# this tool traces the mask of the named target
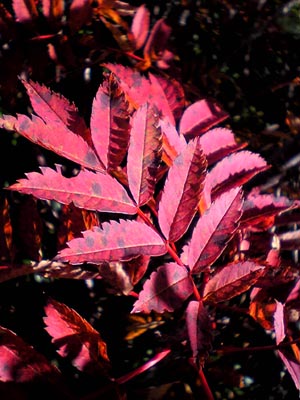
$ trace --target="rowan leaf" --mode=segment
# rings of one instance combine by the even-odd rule
[[[145,224],[136,221],[122,220],[119,223],[114,221],[103,223],[101,229],[96,227],[93,230],[83,231],[83,237],[74,239],[67,243],[69,247],[60,251],[55,259],[62,261],[66,261],[72,264],[80,264],[86,262],[98,264],[104,261],[111,261],[128,260],[140,255],[147,255],[156,256],[166,254],[166,247],[162,238],[151,228]]]
[[[224,111],[217,105],[204,99],[196,102],[187,107],[183,113],[179,125],[179,132],[184,135],[190,137],[202,135],[205,131],[209,129],[218,124],[228,117],[228,114]]]
[[[220,270],[218,269],[215,274],[204,287],[203,298],[204,303],[211,303],[213,304],[226,301],[247,291],[250,287],[254,285],[259,278],[264,272],[264,266],[260,265],[253,261],[246,261],[242,262],[239,262],[228,264]]]
[[[148,101],[159,109],[162,118],[163,117],[168,118],[171,124],[175,126],[175,119],[173,113],[171,109],[166,95],[161,85],[160,86],[160,82],[155,75],[149,73],[149,78],[151,85],[151,91],[149,95]]]
[[[15,14],[16,18],[16,21],[22,23],[27,23],[32,22],[33,19],[37,18],[38,14],[37,8],[34,0],[13,0],[12,3],[13,10]]]
[[[248,227],[259,224],[265,222],[267,218],[275,216],[281,213],[281,212],[289,210],[295,206],[291,200],[284,196],[276,196],[272,194],[261,194],[256,191],[252,191],[247,197],[244,203],[243,208],[243,213],[241,219],[241,225]]]
[[[73,33],[77,32],[80,28],[88,22],[89,22],[92,16],[93,11],[92,6],[92,1],[90,0],[72,0],[69,11],[69,16],[68,21],[70,28],[71,32]]]
[[[188,264],[192,272],[197,274],[212,264],[222,253],[236,231],[238,227],[238,223],[241,216],[242,202],[242,193],[240,188],[235,188],[225,193],[215,200],[210,207],[199,219],[193,231],[191,239],[187,247],[188,257]]]
[[[136,70],[132,68],[123,66],[119,64],[105,63],[103,66],[115,74],[119,81],[121,87],[125,93],[128,100],[133,107],[137,109],[148,101],[149,95],[151,92],[151,86],[150,82],[146,77],[142,75]]]
[[[209,351],[212,346],[212,336],[209,315],[202,301],[190,301],[186,309],[185,314],[188,336],[192,352],[192,356],[196,364],[199,364],[203,367]]]
[[[167,311],[171,312],[180,307],[185,300],[193,293],[193,282],[186,268],[174,263],[168,263],[159,267],[157,271],[152,272],[149,279],[145,283],[142,290],[139,294],[139,299],[134,304],[132,311],[132,313],[136,313],[140,312],[148,314],[152,310],[159,313]]]
[[[27,179],[21,179],[16,183],[9,187],[10,190],[15,190],[21,193],[30,194],[40,199],[49,200],[54,200],[61,203],[66,204],[74,203],[77,207],[106,212],[131,214],[135,214],[137,209],[121,184],[115,179],[107,174],[99,172],[95,173],[91,171],[85,170],[80,171],[76,176],[69,178],[63,176],[61,172],[61,167],[57,164],[56,171],[48,167],[40,167],[42,173],[32,172],[26,174]]]
[[[163,53],[166,48],[167,43],[171,34],[171,28],[166,22],[165,18],[160,18],[162,19],[157,20],[154,25],[150,33],[147,41],[144,47],[143,51],[145,62],[145,69],[151,66],[152,60],[155,60],[160,57],[158,56]]]
[[[161,159],[162,145],[162,138],[161,131],[158,125],[158,114],[156,109],[154,109],[146,103],[137,110],[132,120],[132,127],[128,152],[127,163],[127,171],[129,188],[137,205],[141,206],[147,203],[153,195],[156,182],[159,163]]]
[[[180,82],[169,76],[165,78],[158,74],[156,77],[165,93],[165,95],[169,104],[170,109],[171,109],[174,116],[176,123],[180,119],[184,110],[185,106],[185,93],[183,88]]]
[[[215,128],[210,130],[203,134],[200,138],[200,143],[202,147],[203,151],[207,157],[208,165],[211,165],[219,161],[226,156],[241,149],[247,145],[245,144],[240,144],[236,141],[233,133],[231,130],[224,128]]]
[[[42,6],[43,14],[46,18],[50,20],[55,19],[59,20],[63,15],[64,9],[64,1],[62,0],[42,0]]]
[[[212,200],[221,194],[237,186],[241,186],[247,182],[257,174],[269,168],[265,160],[257,154],[249,151],[240,151],[224,158],[220,161],[209,171],[205,184],[206,188],[203,190],[211,190]]]
[[[198,138],[189,142],[185,148],[175,160],[172,166],[170,167],[159,204],[158,219],[160,227],[167,240],[173,242],[179,240],[187,230],[192,220],[196,213],[198,204],[202,193],[206,171],[207,162],[201,148]]]
[[[23,383],[45,378],[53,380],[58,379],[60,375],[59,370],[50,363],[43,355],[39,353],[31,346],[18,336],[12,331],[3,327],[0,327],[0,381],[5,382],[14,382]]]
[[[101,163],[94,152],[83,138],[70,130],[65,125],[53,123],[47,123],[33,114],[31,119],[24,115],[17,114],[17,118],[12,116],[4,115],[0,120],[0,127],[9,130],[14,131],[36,144],[37,144],[85,167],[96,170],[101,171],[103,170]]]
[[[107,374],[109,367],[109,359],[107,353],[107,348],[106,344],[102,339],[99,332],[95,330],[92,326],[73,309],[53,299],[49,299],[45,307],[45,312],[46,316],[43,319],[46,326],[45,329],[52,338],[52,342],[58,347],[58,353],[63,357],[68,357],[76,368],[81,371],[85,370],[89,371],[100,370]]]
[[[79,114],[77,107],[61,95],[54,92],[45,86],[31,80],[27,81],[22,79],[21,81],[25,88],[29,97],[32,106],[36,114],[48,124],[53,124],[62,125],[78,135],[81,135],[87,142],[88,138],[88,129],[83,118]]]
[[[283,362],[289,373],[297,389],[300,390],[300,365],[299,361],[291,351],[288,347],[283,347],[278,350],[278,354]],[[286,336],[286,329],[284,315],[284,304],[276,300],[276,310],[274,314],[274,326],[276,343],[277,345],[283,342]]]
[[[150,13],[148,9],[146,8],[144,4],[140,6],[139,6],[133,18],[131,26],[131,31],[133,35],[135,45],[135,49],[140,49],[144,44],[147,38],[149,32],[150,22]]]
[[[115,78],[114,79],[112,73],[107,80],[100,86],[92,105],[91,126],[91,133],[94,146],[100,159],[108,170],[114,170],[120,165],[124,158],[128,148],[130,132],[128,105],[124,94]]]
[[[183,151],[187,144],[187,143],[183,135],[179,135],[174,125],[169,122],[168,118],[163,118],[159,120],[159,125],[161,129],[163,136],[163,152],[164,150],[163,158],[167,165],[171,165],[176,157]]]

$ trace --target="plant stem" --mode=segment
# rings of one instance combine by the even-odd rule
[[[168,355],[171,351],[170,349],[169,349],[161,351],[144,364],[132,371],[127,374],[120,377],[115,380],[118,384],[123,384],[127,382],[137,376],[146,371],[159,362]]]
[[[199,377],[205,393],[206,395],[206,400],[214,400],[214,397],[209,386],[205,376],[202,368],[201,367],[198,371]]]

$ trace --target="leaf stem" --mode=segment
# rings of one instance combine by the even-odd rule
[[[282,348],[287,347],[293,344],[300,343],[300,338],[293,340],[289,342],[282,342],[278,344],[262,346],[244,347],[245,348],[235,347],[225,347],[224,349],[220,349],[216,350],[216,354],[224,355],[239,352],[251,352],[262,351],[279,350]]]
[[[158,353],[148,361],[144,364],[132,371],[120,377],[115,380],[118,384],[123,384],[127,382],[137,376],[146,371],[152,367],[159,362],[168,355],[171,351],[172,350],[168,349],[162,351]]]

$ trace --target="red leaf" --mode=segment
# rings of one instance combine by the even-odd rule
[[[156,77],[165,93],[165,95],[169,104],[170,109],[171,109],[173,114],[176,121],[178,121],[182,115],[185,105],[185,95],[184,90],[181,84],[176,80],[168,76],[168,78],[164,78],[158,74]]]
[[[42,4],[43,14],[46,18],[52,20],[52,19],[56,19],[59,21],[62,16],[63,16],[64,8],[64,1],[62,0],[55,0],[57,1],[49,0],[42,0]]]
[[[147,104],[145,104],[138,109],[132,120],[132,127],[129,147],[128,152],[127,170],[129,187],[132,194],[138,206],[146,204],[152,196],[154,192],[156,182],[158,166],[161,158],[162,142],[162,138],[161,131],[158,125],[158,112]]]
[[[40,118],[32,114],[32,119],[28,118],[27,116],[18,114],[16,118],[12,116],[4,115],[0,120],[0,127],[8,130],[15,131],[29,140],[41,146],[73,161],[85,167],[100,171],[104,169],[103,168],[94,152],[82,138],[74,133],[65,126],[54,123],[46,123]]]
[[[201,366],[203,367],[204,362],[208,355],[208,351],[211,349],[212,343],[212,338],[209,314],[204,306],[202,301],[190,301],[185,311],[187,328],[189,340],[192,351],[192,356],[195,360],[197,365],[199,360]]]
[[[255,191],[249,194],[243,206],[243,213],[241,219],[241,223],[243,226],[256,225],[261,223],[265,221],[267,217],[275,216],[282,212],[293,208],[294,204],[291,200],[284,196],[278,197],[272,194],[266,194],[262,195]]]
[[[183,135],[179,135],[174,125],[170,123],[167,117],[159,120],[159,125],[163,134],[163,149],[167,156],[169,161],[169,165],[171,165],[176,157],[183,151],[187,144],[187,143]]]
[[[132,68],[128,67],[122,66],[124,65],[107,63],[103,66],[108,69],[114,73],[118,79],[121,87],[124,91],[126,95],[128,100],[136,109],[140,106],[144,104],[148,101],[149,95],[151,92],[151,85],[149,81],[146,77],[141,75],[138,71]]]
[[[143,289],[139,295],[139,299],[134,304],[132,313],[142,312],[145,313],[150,313],[151,310],[161,313],[167,311],[171,312],[182,305],[182,304],[193,292],[193,282],[186,268],[182,267],[175,263],[168,263],[158,268],[158,270],[152,273],[149,279],[145,283]]]
[[[179,126],[179,132],[184,135],[191,137],[192,136],[198,136],[204,133],[205,131],[221,122],[228,117],[228,114],[224,111],[217,105],[210,102],[206,100],[199,100],[188,107],[184,112],[181,118]]]
[[[91,120],[91,132],[94,145],[98,155],[107,169],[116,169],[121,163],[126,154],[129,142],[129,119],[128,106],[123,92],[115,79],[111,76],[99,88],[96,96],[93,102]]]
[[[109,360],[106,349],[106,344],[101,338],[100,334],[83,318],[74,310],[61,303],[54,300],[50,299],[45,307],[46,317],[43,318],[46,325],[45,329],[52,338],[52,342],[58,347],[58,353],[63,357],[67,357],[71,359],[73,365],[81,371],[86,370],[92,371],[99,370],[107,373],[109,366]]]
[[[38,16],[38,13],[35,2],[34,0],[13,0],[12,2],[12,6],[16,17],[16,21],[21,23],[25,23],[32,22],[32,20]]]
[[[149,28],[150,24],[150,14],[149,10],[144,6],[146,5],[141,5],[137,10],[133,18],[131,27],[131,31],[133,35],[135,43],[135,47],[136,49],[140,49],[144,44],[148,35]]]
[[[0,381],[5,382],[27,382],[46,377],[50,378],[58,378],[60,374],[58,369],[52,365],[48,361],[43,355],[39,353],[31,346],[26,343],[12,331],[2,327],[0,327]]]
[[[160,18],[162,19],[157,20],[152,29],[149,36],[144,48],[144,57],[147,62],[151,65],[151,61],[156,59],[165,49],[171,33],[171,27],[166,23],[164,18]]]
[[[215,128],[210,130],[201,136],[200,141],[203,151],[207,157],[208,165],[214,164],[215,163],[231,153],[241,149],[247,145],[245,144],[238,144],[235,139],[234,135],[231,130],[224,128]]]
[[[187,249],[188,253],[188,265],[193,273],[199,273],[204,269],[209,266],[219,257],[238,228],[238,222],[241,216],[242,200],[242,193],[240,189],[236,188],[221,195],[199,219],[192,234],[192,237]]]
[[[67,128],[78,135],[82,135],[83,139],[88,140],[87,134],[88,129],[83,118],[79,114],[78,110],[75,105],[71,103],[61,95],[51,91],[50,89],[43,85],[41,85],[32,81],[27,82],[24,80],[20,80],[26,89],[28,95],[32,106],[36,114],[48,124],[57,124],[57,126],[62,125],[64,130],[66,126]]]
[[[205,190],[211,190],[212,195],[212,199],[214,199],[221,194],[237,186],[240,186],[247,182],[256,175],[268,168],[266,161],[262,157],[255,153],[248,151],[240,151],[240,152],[229,155],[216,164],[216,166],[208,173],[205,185]]]
[[[69,13],[69,17],[68,21],[70,28],[71,32],[73,33],[77,32],[80,28],[88,22],[89,22],[92,16],[93,11],[91,2],[93,1],[89,0],[73,0],[70,6]]]
[[[226,301],[248,290],[253,285],[254,285],[259,278],[264,272],[264,267],[252,261],[246,261],[244,262],[240,262],[229,264],[216,272],[215,274],[204,287],[203,301],[209,303],[216,303]]]
[[[67,261],[73,264],[80,264],[86,262],[94,263],[98,264],[104,261],[111,261],[128,260],[140,255],[149,255],[156,256],[165,254],[166,248],[163,240],[154,230],[145,224],[135,221],[125,220],[121,220],[119,224],[115,220],[108,223],[103,223],[102,229],[95,227],[94,229],[83,232],[83,238],[77,238],[67,243],[69,247],[59,252],[55,259],[62,261]]]
[[[181,154],[175,159],[173,164],[169,170],[168,175],[159,204],[158,217],[159,224],[162,231],[165,236],[169,241],[174,242],[181,238],[187,230],[192,220],[196,213],[198,204],[202,193],[204,181],[206,174],[206,159],[203,153],[198,139],[190,141]]]
[[[300,364],[298,360],[296,360],[295,356],[290,352],[288,348],[283,348],[279,350],[278,349],[278,353],[289,373],[294,382],[297,389],[300,390]],[[283,342],[286,336],[286,332],[284,314],[284,304],[278,301],[276,301],[277,306],[276,310],[274,314],[274,323],[276,343],[277,345]]]
[[[11,186],[7,189],[19,191],[20,193],[31,194],[40,199],[53,200],[65,204],[70,204],[72,201],[77,207],[106,212],[131,214],[135,214],[137,210],[124,188],[119,184],[117,180],[107,174],[101,173],[96,173],[85,170],[80,171],[77,176],[69,178],[64,177],[61,173],[61,167],[57,165],[57,171],[47,167],[40,167],[42,174],[36,172],[26,173],[27,179],[21,179],[16,183]]]
[[[156,76],[150,73],[149,76],[150,81],[151,85],[151,91],[149,95],[148,101],[152,104],[156,106],[159,110],[161,117],[166,117],[175,127],[175,119],[167,98],[165,93],[159,81],[156,77]]]

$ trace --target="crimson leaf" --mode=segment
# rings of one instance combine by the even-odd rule
[[[187,249],[184,250],[188,252],[188,265],[190,266],[192,273],[198,273],[214,262],[221,254],[237,229],[239,219],[241,215],[242,201],[242,192],[238,187],[230,191],[225,193],[215,200],[207,211],[201,216],[196,225],[192,234],[192,237]]]
[[[57,171],[47,167],[40,167],[42,174],[36,172],[26,173],[27,179],[21,179],[16,183],[9,187],[10,190],[16,190],[22,193],[31,194],[40,199],[55,200],[61,203],[66,204],[74,203],[77,207],[106,212],[131,214],[135,214],[137,210],[136,207],[121,184],[115,179],[109,175],[104,173],[96,173],[86,170],[81,170],[77,176],[69,178],[64,177],[61,173],[61,167],[57,165]]]
[[[206,159],[201,149],[199,139],[195,139],[190,141],[186,147],[175,160],[173,164],[169,170],[167,178],[159,205],[158,218],[160,227],[166,238],[170,241],[176,241],[181,238],[188,228],[197,210],[197,207],[202,193],[203,185],[206,174]]]
[[[80,264],[85,262],[96,263],[100,263],[103,261],[109,261],[128,260],[142,254],[156,256],[161,255],[166,253],[166,247],[162,238],[151,228],[145,224],[135,221],[125,220],[121,220],[120,223],[113,221],[102,224],[102,229],[95,227],[94,229],[83,232],[83,238],[76,238],[67,243],[69,247],[60,251],[56,257],[57,260],[70,262],[72,264]]]
[[[182,267],[175,263],[168,263],[158,268],[158,270],[153,272],[150,277],[145,283],[142,290],[139,295],[139,299],[135,303],[132,312],[135,313],[139,312],[148,313],[152,310],[162,314],[165,310],[171,312],[182,305],[182,302],[188,298],[193,292],[193,282],[186,268]]]

